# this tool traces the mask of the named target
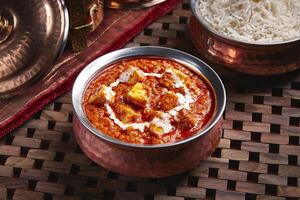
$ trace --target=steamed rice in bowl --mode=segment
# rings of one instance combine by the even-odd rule
[[[195,10],[197,15],[203,18],[208,25],[217,32],[221,34],[239,41],[253,42],[258,43],[263,43],[282,42],[292,40],[300,37],[300,0],[198,0]]]

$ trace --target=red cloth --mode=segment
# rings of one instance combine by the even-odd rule
[[[146,26],[159,17],[171,10],[180,0],[167,0],[166,2],[147,9],[135,11],[123,11],[109,10],[105,11],[105,19],[101,26],[88,37],[88,48],[80,53],[73,53],[69,51],[65,51],[64,53],[56,63],[51,71],[47,76],[40,80],[35,84],[29,87],[23,95],[17,96],[10,99],[0,101],[0,137],[1,137],[18,127],[30,118],[47,104],[60,95],[70,90],[77,75],[86,65],[96,58],[104,54],[122,47],[124,45],[137,34]]]

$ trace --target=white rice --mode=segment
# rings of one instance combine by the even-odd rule
[[[196,11],[197,15],[202,16],[209,25],[218,32],[238,40],[263,43],[274,42],[282,42],[300,37],[300,0],[198,0],[196,7]]]

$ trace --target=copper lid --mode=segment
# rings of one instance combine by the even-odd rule
[[[0,3],[0,97],[11,96],[9,95],[20,93],[22,89],[27,86],[39,77],[43,75],[51,69],[51,65],[62,51],[65,45],[67,38],[69,26],[68,12],[62,0],[5,0],[1,0]]]

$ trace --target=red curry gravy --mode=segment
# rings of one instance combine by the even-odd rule
[[[83,106],[87,117],[94,127],[104,133],[112,137],[129,143],[148,144],[152,144],[173,143],[179,140],[182,140],[198,132],[210,119],[214,110],[214,94],[209,84],[199,76],[177,62],[165,59],[149,58],[146,57],[127,60],[123,60],[111,66],[105,70],[94,80],[89,84],[84,95]]]

